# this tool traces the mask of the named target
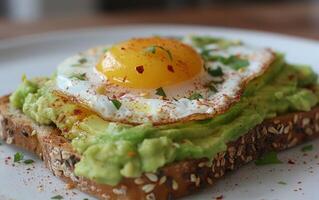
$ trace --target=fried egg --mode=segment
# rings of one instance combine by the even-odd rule
[[[68,58],[58,66],[55,89],[58,93],[80,102],[106,120],[111,121],[132,124],[140,124],[144,123],[161,124],[210,118],[225,111],[234,103],[238,101],[245,86],[248,82],[264,73],[275,58],[274,53],[268,49],[254,47],[237,42],[233,42],[226,46],[219,43],[213,42],[204,46],[199,46],[190,37],[186,37],[181,40],[161,37],[150,37],[148,38],[135,38],[115,44],[93,48]]]

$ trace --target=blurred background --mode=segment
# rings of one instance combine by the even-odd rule
[[[319,0],[208,0],[0,0],[0,39],[3,38],[48,31],[122,24],[141,23],[167,23],[194,24],[216,26],[245,28],[275,32],[319,39]]]

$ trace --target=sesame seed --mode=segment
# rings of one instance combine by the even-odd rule
[[[162,176],[164,177],[161,177],[159,181],[159,185],[160,185],[166,182],[167,179],[166,176]]]
[[[141,178],[136,178],[134,181],[135,184],[140,185],[144,183],[144,180]]]
[[[297,144],[298,143],[298,139],[296,138],[294,138],[288,145],[288,147],[291,147]]]
[[[172,182],[172,186],[173,190],[177,190],[178,188],[178,184],[174,179]]]
[[[149,193],[150,192],[155,188],[155,184],[147,184],[143,186],[142,189],[145,193]]]
[[[206,162],[200,162],[198,165],[198,167],[204,167],[206,164]]]
[[[153,182],[157,182],[158,180],[158,178],[155,174],[151,173],[145,173],[145,175],[149,180]]]
[[[275,134],[279,134],[279,132],[273,127],[268,127],[268,131],[271,133]]]
[[[213,183],[213,182],[211,178],[207,177],[207,181],[211,186]]]
[[[310,120],[309,118],[304,118],[302,121],[302,125],[303,127],[309,124]]]
[[[277,127],[281,127],[279,129],[279,134],[282,134],[284,130],[284,125],[282,124]]]
[[[195,174],[191,174],[190,177],[190,181],[192,182],[196,182],[196,178],[197,178]]]
[[[149,193],[151,194],[146,195],[146,200],[156,200],[155,194],[153,193]]]

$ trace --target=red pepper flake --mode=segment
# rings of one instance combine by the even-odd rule
[[[121,47],[121,50],[125,50],[125,48],[123,47]]]
[[[288,160],[288,164],[295,164],[295,162],[290,159]]]
[[[141,74],[144,72],[144,68],[143,65],[138,66],[136,67],[136,71]]]
[[[221,196],[218,196],[214,199],[218,200],[222,200],[223,199],[223,195],[219,195]]]
[[[82,114],[82,111],[79,109],[75,109],[73,113],[75,114],[73,115],[78,115]]]
[[[167,65],[167,68],[169,71],[174,73],[175,72],[173,66],[171,65]]]

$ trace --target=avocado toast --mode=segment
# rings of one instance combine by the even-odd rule
[[[108,121],[78,102],[50,89],[57,77],[33,79],[29,80],[23,77],[23,82],[16,92],[11,95],[9,104],[8,97],[4,97],[1,104],[2,128],[2,138],[8,143],[13,143],[35,152],[42,157],[54,174],[74,183],[82,190],[97,196],[102,199],[163,199],[176,198],[187,194],[206,185],[212,184],[226,172],[237,168],[243,164],[257,158],[267,151],[282,150],[293,146],[318,135],[317,115],[316,75],[307,67],[293,66],[285,63],[282,55],[275,54],[265,71],[246,84],[239,99],[224,111],[213,117],[194,119],[165,124],[128,124]],[[243,58],[232,61],[224,61],[220,58],[209,57],[203,46],[201,52],[204,59],[214,59],[213,62],[235,63],[234,66],[244,66],[234,70],[243,71],[247,62]],[[203,37],[196,40],[209,44],[220,43],[226,41]],[[217,67],[213,70],[208,70],[216,79],[216,74],[221,74],[222,69],[225,74],[227,69]],[[118,99],[112,99],[115,107],[124,103]],[[204,94],[196,94],[199,101]]]

